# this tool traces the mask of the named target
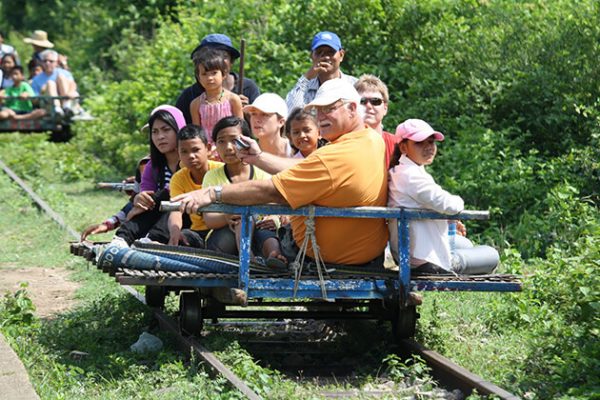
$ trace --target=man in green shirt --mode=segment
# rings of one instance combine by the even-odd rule
[[[17,97],[19,98],[6,99],[4,108],[0,111],[0,119],[8,119],[8,118],[17,120],[28,119],[35,119],[40,118],[46,114],[46,110],[42,109],[34,109],[30,97],[35,96],[34,92],[30,85],[25,81],[22,66],[16,66],[10,71],[10,76],[13,81],[13,86],[5,89],[3,97]]]

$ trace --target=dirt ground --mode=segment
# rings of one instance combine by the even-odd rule
[[[0,268],[0,296],[4,296],[7,291],[13,292],[19,289],[20,283],[26,281],[29,285],[26,289],[36,308],[36,315],[42,318],[50,317],[54,314],[67,310],[74,306],[77,302],[74,295],[76,290],[79,288],[79,284],[66,279],[71,272],[65,269],[33,268],[28,268],[10,269]]]

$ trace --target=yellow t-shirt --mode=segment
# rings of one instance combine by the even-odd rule
[[[225,172],[224,164],[219,168],[213,169],[205,174],[202,185],[206,188],[219,185],[226,185],[231,183]],[[270,179],[271,175],[260,169],[256,167],[253,167],[253,177],[249,180],[261,180]]]
[[[276,188],[294,209],[308,204],[331,207],[386,206],[387,194],[387,171],[384,167],[385,149],[384,141],[376,131],[369,128],[345,134],[333,142],[316,150],[300,163],[273,176],[272,180]],[[326,262],[351,265],[362,264],[372,260],[382,254],[388,239],[388,231],[384,219],[315,217],[316,236],[322,257]],[[291,217],[293,235],[296,242],[300,247],[304,239],[305,231],[304,217]],[[308,255],[314,257],[310,244]]]
[[[172,176],[170,183],[170,196],[174,197],[180,194],[202,189],[202,184],[196,184],[193,180],[190,172],[187,167],[183,167]],[[201,215],[195,214],[190,216],[192,222],[191,229],[198,231],[206,230],[210,229],[206,225]],[[208,160],[208,170],[205,176],[212,170],[222,167],[223,163],[215,161]]]

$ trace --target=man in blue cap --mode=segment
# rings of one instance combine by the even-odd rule
[[[340,39],[337,34],[327,31],[323,31],[316,34],[312,40],[311,51],[312,66],[305,74],[301,76],[292,90],[287,93],[286,100],[289,112],[298,107],[302,107],[306,104],[310,103],[315,97],[317,91],[322,84],[331,79],[340,78],[348,82],[353,85],[357,80],[355,77],[343,74],[340,69],[340,65],[343,60],[345,53]]]
[[[254,81],[244,77],[243,82],[242,93],[238,93],[238,82],[239,76],[234,72],[230,65],[240,56],[239,51],[233,46],[230,38],[226,34],[213,33],[204,37],[201,42],[191,53],[191,58],[194,62],[195,71],[196,69],[197,56],[203,49],[210,48],[223,51],[223,55],[229,59],[231,72],[224,82],[224,87],[240,96],[243,106],[252,103],[260,94],[260,90]],[[184,89],[179,96],[176,102],[176,107],[181,110],[187,123],[191,123],[190,102],[204,92],[204,88],[196,81],[194,84]]]

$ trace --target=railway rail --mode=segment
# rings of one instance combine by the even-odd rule
[[[464,369],[436,352],[427,349],[409,338],[399,341],[398,354],[417,355],[426,361],[431,368],[433,376],[439,379],[450,389],[459,388],[466,396],[476,390],[480,395],[493,396],[500,399],[518,399],[518,397]],[[202,345],[196,337],[183,334],[181,329],[177,322],[167,315],[158,307],[151,307],[154,317],[158,322],[161,329],[170,332],[176,339],[182,349],[199,356],[215,374],[219,374],[226,378],[231,385],[242,393],[246,398],[253,399],[262,398],[250,389],[247,385],[228,368],[208,349]],[[38,206],[42,210],[78,242],[79,234],[68,226],[61,217],[0,159],[0,167]],[[394,394],[386,391],[375,391],[362,392],[354,390],[338,392],[322,392],[321,395],[326,398],[345,398],[357,396],[373,396],[377,397]],[[94,248],[92,243],[82,243],[74,242],[71,246],[71,253],[83,257],[94,262]],[[123,282],[127,282],[126,271],[112,271],[125,290],[137,299],[145,304],[148,293],[144,296],[132,287]],[[213,320],[212,327],[221,327],[230,324],[242,324],[247,326],[274,325],[282,325],[286,323],[279,321],[257,322],[227,322],[222,320],[218,322]],[[283,342],[275,340],[263,340],[262,344],[273,348]],[[141,283],[133,279],[129,279],[133,283]],[[236,313],[231,313],[229,317],[235,317]],[[271,317],[277,317],[276,313]]]

